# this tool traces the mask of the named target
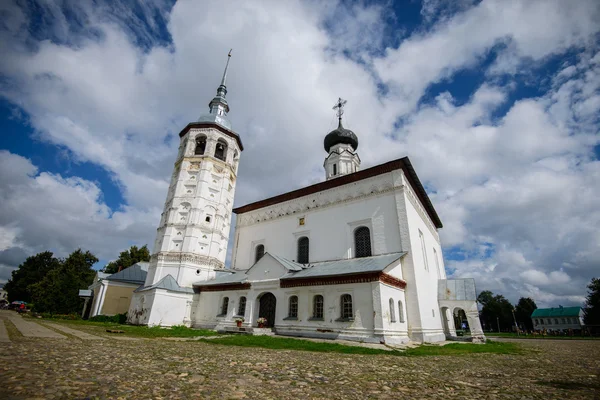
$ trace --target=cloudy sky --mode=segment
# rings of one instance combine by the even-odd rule
[[[348,100],[344,124],[358,134],[363,168],[409,155],[445,226],[441,232],[447,271],[454,277],[475,277],[478,290],[492,290],[514,300],[529,295],[541,306],[580,304],[588,281],[600,273],[600,4],[596,0],[538,1],[407,0],[403,2],[297,1],[164,1],[6,0],[0,2],[0,274],[1,283],[26,256],[49,249],[62,257],[80,246],[97,254],[102,266],[132,244],[152,244],[178,145],[177,132],[204,112],[217,87],[229,48],[233,48],[228,83],[231,121],[244,142],[235,206],[324,180],[322,138],[336,125],[332,107],[338,96]]]

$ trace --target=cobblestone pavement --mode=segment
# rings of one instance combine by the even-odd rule
[[[600,341],[572,341],[528,340],[520,342],[527,351],[520,355],[473,354],[466,356],[402,357],[390,355],[349,355],[292,351],[277,351],[216,345],[197,341],[176,341],[160,339],[115,340],[106,333],[106,340],[84,340],[64,330],[68,340],[22,337],[9,321],[6,325],[12,341],[0,344],[0,399],[178,399],[182,398],[231,399],[397,399],[408,398],[507,399],[599,399]],[[86,331],[85,326],[70,325],[72,329]]]

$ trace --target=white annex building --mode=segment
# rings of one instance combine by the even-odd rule
[[[209,104],[210,112],[185,127],[180,134],[180,144],[145,283],[134,292],[128,314],[129,323],[170,326],[182,324],[225,331],[238,329],[235,320],[244,317],[241,330],[255,331],[259,317],[266,319],[266,326],[278,334],[392,343],[441,341],[456,335],[453,314],[461,309],[465,312],[474,340],[485,340],[479,321],[473,280],[447,280],[438,231],[443,226],[407,156],[361,171],[357,135],[342,126],[342,99],[337,104],[339,127],[325,136],[325,180],[320,183],[233,209],[234,196],[242,143],[227,117],[229,106],[226,99],[227,65],[217,94]],[[231,267],[226,269],[225,264],[232,212],[237,214]]]

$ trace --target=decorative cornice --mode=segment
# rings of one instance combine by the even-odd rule
[[[230,283],[232,284],[209,285],[193,285],[194,293],[209,292],[221,291],[238,290],[247,290],[251,288],[251,283]]]
[[[304,213],[314,209],[323,209],[344,203],[382,194],[395,190],[392,180],[385,176],[380,176],[349,186],[344,186],[324,192],[307,195],[302,199],[294,199],[239,215],[237,218],[237,225],[242,226],[251,225],[263,221],[281,218],[298,213]]]
[[[216,269],[224,269],[224,263],[215,258],[197,254],[191,253],[169,252],[161,252],[153,255],[151,257],[159,262],[191,263],[199,265],[207,265],[212,267]]]
[[[407,185],[403,186],[403,191],[406,195],[410,202],[421,217],[437,242],[440,244],[439,235],[433,223],[426,212],[421,205],[411,187]]]
[[[290,279],[280,279],[279,286],[283,288],[330,285],[357,283],[380,282],[401,289],[405,289],[407,285],[405,281],[394,277],[383,272],[369,272],[368,273],[341,275],[343,276],[314,277]],[[240,283],[228,283],[213,285],[207,285],[197,284],[193,285],[194,293],[237,290],[248,290],[253,286],[248,282]]]
[[[381,272],[379,277],[379,281],[381,281],[381,282],[401,289],[405,289],[407,284],[406,281],[402,280],[403,279],[396,278],[386,273]]]
[[[367,272],[369,273],[352,274],[337,276],[314,277],[300,278],[296,278],[280,279],[280,287],[283,288],[310,286],[335,285],[340,284],[365,283],[379,281],[401,289],[405,289],[406,285],[405,281],[395,278],[388,274],[381,272]]]

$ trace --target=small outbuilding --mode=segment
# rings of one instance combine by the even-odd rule
[[[583,311],[581,307],[564,307],[560,306],[557,308],[539,308],[534,311],[531,316],[534,328],[534,330],[560,331],[569,329],[576,330],[581,330],[583,326]]]
[[[126,313],[128,310],[134,290],[144,284],[147,275],[148,267],[148,262],[139,262],[129,267],[111,275],[100,272],[98,272],[93,284],[87,288],[92,291],[93,300],[89,316],[104,315],[108,316]]]

